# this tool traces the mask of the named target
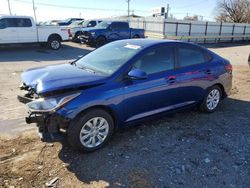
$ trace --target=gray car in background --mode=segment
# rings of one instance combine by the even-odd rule
[[[95,27],[97,24],[102,22],[102,20],[84,20],[86,21],[74,22],[68,26],[68,30],[69,36],[70,37],[72,41],[77,42],[79,42],[78,36],[83,34],[82,29],[84,28],[91,27]]]

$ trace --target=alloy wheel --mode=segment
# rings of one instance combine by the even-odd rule
[[[208,109],[212,111],[213,110],[217,107],[220,101],[220,96],[221,98],[220,93],[220,91],[218,89],[215,89],[211,90],[207,97],[206,104]]]
[[[109,131],[109,125],[106,119],[102,117],[94,117],[86,122],[83,126],[80,132],[80,140],[82,145],[88,148],[93,148],[98,146],[104,142],[108,135]]]

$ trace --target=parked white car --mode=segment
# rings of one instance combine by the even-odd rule
[[[42,45],[46,45],[50,48],[54,50],[58,50],[61,46],[61,42],[69,39],[68,32],[66,28],[58,26],[42,26],[36,25],[33,18],[32,17],[24,16],[0,16],[0,45],[5,44],[31,43],[39,43]]]
[[[82,29],[85,28],[90,27],[94,27],[98,24],[102,22],[102,20],[83,20],[85,21],[78,22],[74,22],[68,26],[68,30],[69,36],[71,40],[76,42],[80,42],[78,37],[83,34]]]

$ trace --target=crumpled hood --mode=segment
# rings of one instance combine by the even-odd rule
[[[106,77],[105,76],[90,72],[80,69],[74,65],[67,64],[63,64],[61,65],[57,65],[45,67],[29,69],[21,74],[22,82],[26,85],[31,87],[35,89],[37,94],[41,94],[53,91],[78,88],[84,86],[89,86],[102,83]]]

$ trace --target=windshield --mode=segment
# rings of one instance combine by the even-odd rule
[[[90,21],[84,21],[82,24],[83,27],[87,27],[87,25],[88,25]]]
[[[76,21],[72,22],[69,26],[72,27],[81,26],[83,23],[83,21]]]
[[[100,72],[107,75],[111,75],[116,71],[138,52],[140,51],[141,47],[136,45],[116,43],[110,43],[92,52],[80,59],[75,63],[77,67],[84,69],[88,69],[93,71],[96,72]]]
[[[112,23],[110,22],[104,21],[96,25],[97,28],[106,28]]]

